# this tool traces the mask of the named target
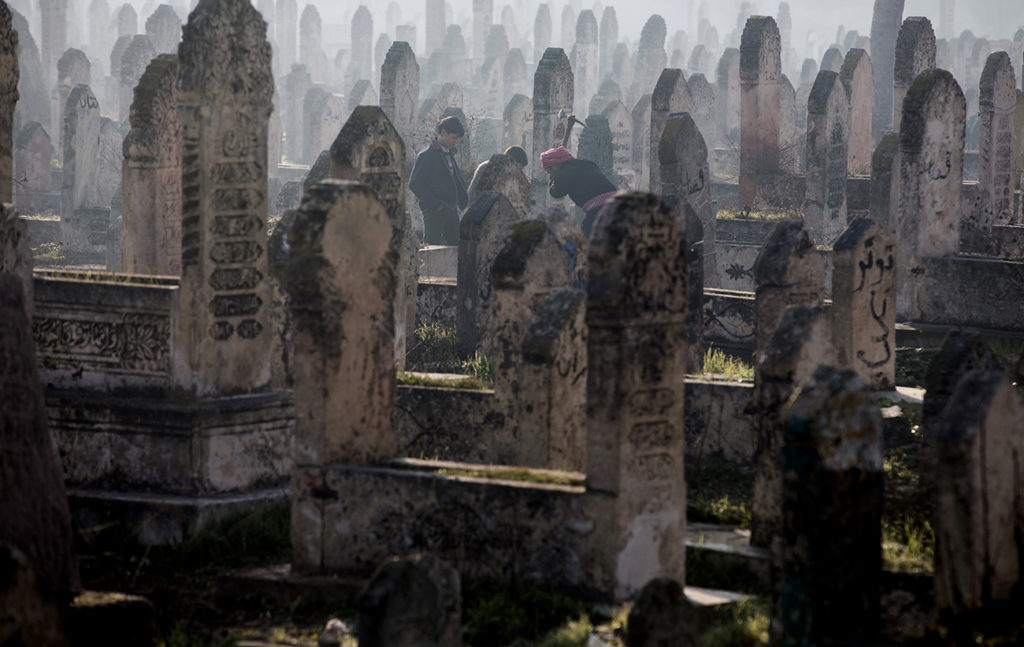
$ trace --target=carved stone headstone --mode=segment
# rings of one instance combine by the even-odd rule
[[[893,130],[894,110],[898,110],[900,106],[894,102],[894,72],[896,44],[903,18],[904,0],[875,0],[870,34],[873,69],[874,104],[872,134],[877,139],[883,131]]]
[[[122,190],[122,208],[123,230],[121,248],[123,271],[138,274],[180,275],[182,238],[182,177],[181,132],[177,111],[177,95],[178,61],[174,54],[162,54],[152,61],[136,87],[130,114],[131,129],[125,139]]]
[[[157,52],[146,35],[135,35],[130,41],[121,58],[121,63],[117,73],[120,85],[119,104],[119,115],[126,118],[129,114],[135,88],[152,59],[156,56]]]
[[[49,135],[38,121],[32,121],[25,125],[15,139],[14,166],[14,205],[24,213],[32,213],[34,193],[50,190],[52,177],[51,160],[53,156],[53,148]]]
[[[116,14],[117,30],[117,34],[118,38],[125,36],[133,36],[138,34],[138,16],[136,10],[130,3],[126,2],[120,6]]]
[[[934,33],[930,21],[923,17],[911,17],[904,20],[896,44],[894,73],[893,108],[894,112],[893,129],[898,133],[901,129],[904,98],[917,77],[924,71],[935,68],[936,49]]]
[[[323,50],[323,30],[321,17],[316,6],[308,3],[303,9],[299,21],[299,62],[305,65],[309,69],[313,81],[317,83],[325,83],[327,75],[327,60]]]
[[[19,13],[12,11],[12,28],[18,34],[17,47],[17,63],[19,74],[16,85],[19,97],[16,105],[14,122],[24,124],[38,120],[49,132],[60,133],[60,128],[54,130],[51,120],[51,109],[49,95],[49,87],[46,83],[39,50],[29,28],[28,21]],[[0,78],[12,81],[15,77],[6,71]],[[5,86],[4,96],[14,96]]]
[[[522,147],[529,154],[534,151],[532,143],[533,139],[533,108],[531,99],[523,94],[517,94],[509,101],[504,110],[502,128],[503,144],[504,148],[514,145]]]
[[[599,72],[599,39],[598,24],[593,12],[588,9],[580,12],[576,24],[576,32],[575,45],[573,51],[573,69],[576,86],[574,99],[575,103],[575,114],[581,118],[589,106],[591,97],[597,92],[600,81]]]
[[[156,9],[147,19],[145,25],[145,30],[154,48],[158,54],[175,54],[181,37],[181,19],[169,4],[160,4]]]
[[[32,251],[30,247],[26,221],[20,217],[16,209],[8,204],[0,204],[0,273],[15,276],[21,280],[23,299],[27,320],[31,321],[34,308],[34,284],[32,276],[33,266],[33,260]]]
[[[532,207],[529,196],[530,182],[520,166],[507,155],[501,154],[494,154],[486,164],[482,164],[474,175],[471,187],[470,203],[474,202],[485,193],[491,191],[499,193],[507,198],[515,211],[524,219],[532,216]]]
[[[67,49],[68,33],[68,0],[39,0],[40,26],[40,43],[43,69],[48,86],[52,86],[56,71],[55,66],[59,56]]]
[[[13,28],[11,12],[5,3],[0,2],[0,94],[3,98],[0,102],[0,204],[12,203],[12,195],[14,172],[14,118],[15,108],[19,98],[18,86],[20,80],[17,54],[19,41],[19,35]]]
[[[281,73],[287,73],[297,61],[297,32],[298,6],[296,0],[277,0],[275,10],[275,52],[280,61],[274,64]],[[372,78],[367,76],[362,78]]]
[[[872,60],[863,49],[853,48],[847,54],[840,75],[846,95],[849,108],[848,172],[852,175],[869,175],[871,170],[872,140],[873,78]]]
[[[366,5],[360,5],[353,16],[352,20],[351,29],[352,65],[354,69],[353,83],[363,80],[369,80],[376,77],[372,70],[373,52],[373,18]]]
[[[716,73],[716,89],[717,115],[724,142],[730,147],[737,147],[739,142],[740,114],[740,104],[741,100],[739,71],[740,63],[740,51],[735,48],[727,48],[723,53],[718,65]]]
[[[92,85],[91,74],[91,65],[85,53],[75,48],[71,48],[64,52],[57,62],[57,90],[59,114],[63,122],[63,111],[72,89],[78,85]],[[58,158],[62,158],[62,149],[58,147],[57,154]]]
[[[650,126],[652,119],[652,94],[646,94],[637,101],[631,111],[631,116],[633,127],[633,164],[636,175],[636,186],[641,189],[650,187],[650,166],[652,155],[650,132]]]
[[[808,101],[806,172],[806,190],[804,206],[804,219],[808,232],[816,243],[827,245],[833,244],[847,224],[847,202],[846,197],[849,124],[849,109],[844,88],[836,72],[824,70],[819,72]]]
[[[360,80],[354,84],[347,96],[347,106],[350,112],[355,110],[357,106],[374,106],[378,104],[376,92],[371,82],[367,80]]]
[[[880,411],[864,384],[853,371],[820,366],[789,407],[782,459],[782,499],[783,517],[782,576],[779,611],[784,644],[823,644],[830,640],[872,639],[878,630],[881,565],[881,525],[883,492],[882,423]]]
[[[502,79],[503,84],[502,99],[502,108],[506,105],[518,94],[529,94],[528,68],[521,49],[513,47],[508,53],[504,61]]]
[[[600,20],[599,31],[599,73],[598,77],[601,81],[611,72],[614,52],[619,40],[619,28],[615,6],[609,5],[604,7]]]
[[[343,125],[348,112],[341,96],[327,92],[320,86],[314,86],[307,91],[303,105],[302,126],[304,130],[302,140],[304,150],[303,159],[311,161],[316,160],[319,154],[329,148]]]
[[[605,177],[612,179],[614,175],[613,166],[613,147],[612,136],[607,118],[598,114],[587,117],[585,129],[581,132],[578,145],[577,158],[593,161]]]
[[[889,133],[882,137],[872,157],[871,178],[871,192],[869,210],[871,219],[886,231],[891,238],[895,239],[900,190],[899,189],[900,165],[898,156],[900,147],[899,134]]]
[[[655,87],[651,100],[650,143],[650,191],[657,192],[661,186],[659,155],[659,147],[664,129],[670,114],[688,112],[692,112],[690,89],[681,69],[664,69],[661,74]]]
[[[587,461],[588,511],[596,526],[588,547],[588,571],[596,587],[620,598],[636,594],[650,578],[662,576],[685,581],[686,488],[684,478],[683,381],[677,378],[686,370],[687,243],[672,211],[653,194],[629,194],[616,197],[599,215],[591,237],[588,280]]]
[[[561,110],[568,112],[572,110],[574,101],[574,76],[567,57],[561,48],[548,48],[539,63],[534,77],[533,104],[533,152],[530,165],[532,179],[531,194],[535,205],[539,210],[549,203],[548,178],[539,161],[540,153],[560,144],[567,122],[558,118]]]
[[[472,59],[479,61],[483,61],[485,54],[485,43],[487,35],[493,22],[493,0],[473,0],[472,9]]]
[[[443,46],[445,31],[445,13],[444,0],[427,0],[426,4],[425,21],[425,34],[426,44],[425,53],[428,57]]]
[[[876,390],[893,388],[895,384],[895,277],[896,251],[891,238],[881,227],[868,218],[856,218],[836,242],[833,249],[832,295],[833,301],[832,313],[839,365],[854,370],[864,383]]]
[[[419,103],[419,85],[420,69],[409,43],[397,41],[391,45],[381,70],[380,95],[380,105],[405,143],[412,140],[416,125],[416,113]]]
[[[182,265],[178,325],[174,332],[173,372],[177,384],[200,395],[230,392],[253,392],[268,388],[271,379],[270,288],[267,279],[266,230],[267,210],[267,136],[274,88],[271,67],[271,46],[266,40],[266,23],[248,0],[201,0],[189,16],[178,51],[178,115],[182,136]]]
[[[538,63],[542,58],[546,50],[551,46],[552,32],[552,19],[549,5],[546,3],[540,3],[537,8],[537,12],[534,19],[533,40],[533,62]]]
[[[633,83],[636,89],[632,96],[637,97],[653,91],[659,76],[668,63],[668,59],[665,50],[665,45],[667,30],[664,18],[657,14],[653,14],[645,23],[642,29],[639,43],[637,47]]]
[[[995,225],[1008,225],[1014,220],[1014,198],[1013,155],[1014,145],[1013,116],[1017,103],[1015,74],[1007,52],[996,52],[989,56],[981,77],[979,105],[980,113],[978,172],[980,189],[984,203],[978,224],[983,230]]]
[[[289,72],[282,78],[283,92],[282,102],[285,140],[285,156],[293,163],[300,163],[308,161],[305,155],[306,151],[303,141],[304,128],[303,123],[303,112],[305,97],[312,85],[312,79],[306,67],[301,64],[293,64]]]
[[[744,27],[740,50],[741,116],[739,199],[741,206],[750,206],[755,202],[760,185],[779,173],[780,121],[779,82],[781,75],[781,50],[779,31],[772,17],[750,17]]]
[[[807,100],[810,95],[810,88],[804,93],[802,88],[799,95],[793,87],[787,76],[783,74],[780,78],[778,85],[779,89],[779,164],[782,171],[795,174],[801,171],[801,163],[806,161]]]

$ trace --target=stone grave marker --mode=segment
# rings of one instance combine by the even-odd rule
[[[52,177],[51,160],[53,156],[53,148],[50,137],[39,122],[33,121],[25,125],[15,139],[14,162],[14,204],[20,211],[32,214],[34,194],[50,190]]]
[[[303,105],[302,125],[304,129],[302,140],[304,151],[302,159],[315,161],[320,153],[329,149],[347,117],[347,111],[343,99],[340,95],[329,93],[320,86],[313,86],[307,91]]]
[[[723,144],[732,147],[737,147],[739,140],[740,116],[740,84],[739,75],[740,53],[737,48],[727,48],[723,53],[718,65],[716,75],[716,105],[718,109],[716,113],[723,138]]]
[[[111,33],[111,22],[110,7],[107,0],[92,0],[89,4],[87,17],[89,38],[88,42],[98,53],[108,52],[114,39]]]
[[[611,136],[612,150],[612,164],[613,174],[622,178],[621,187],[635,189],[637,179],[635,170],[633,166],[633,124],[631,115],[622,102],[617,100],[607,104],[601,115],[607,120]]]
[[[71,48],[64,52],[57,62],[57,82],[58,114],[63,125],[64,109],[72,89],[78,85],[92,85],[91,74],[91,64],[83,51]],[[59,146],[56,152],[58,159],[62,158],[62,150]]]
[[[307,4],[303,9],[299,19],[299,62],[305,65],[310,72],[313,81],[317,83],[324,83],[326,79],[327,65],[326,56],[323,51],[323,32],[321,16],[315,5]]]
[[[607,118],[601,115],[590,115],[586,120],[586,126],[580,135],[577,153],[578,158],[593,161],[604,176],[610,179],[614,182],[613,151],[612,135]]]
[[[503,63],[498,57],[488,57],[478,71],[478,79],[481,92],[480,97],[474,97],[472,104],[485,115],[496,115],[501,109],[501,104],[503,88]]]
[[[3,98],[0,102],[0,204],[10,204],[13,200],[14,160],[14,142],[15,110],[19,97],[19,78],[18,55],[19,35],[13,26],[11,13],[5,2],[0,2],[0,94]]]
[[[696,611],[685,595],[683,588],[677,580],[661,576],[646,583],[640,591],[630,611],[627,621],[625,642],[628,647],[657,647],[668,645],[679,647],[696,647],[698,630]]]
[[[181,20],[172,7],[168,4],[160,4],[156,9],[147,19],[145,25],[145,30],[157,54],[175,54],[181,37]]]
[[[38,121],[55,134],[60,132],[52,129],[49,88],[46,84],[39,50],[31,33],[26,19],[16,11],[12,11],[11,23],[14,32],[19,36],[16,44],[18,72],[17,86],[19,98],[15,110],[14,123],[26,124],[32,121]],[[15,79],[11,72],[5,72],[2,78],[9,80]],[[12,43],[9,36],[5,36],[4,43]],[[12,92],[4,92],[5,96],[13,96]]]
[[[493,21],[493,0],[473,0],[472,9],[472,58],[477,61],[482,61],[485,57],[485,49],[486,39]]]
[[[877,140],[882,132],[892,130],[895,110],[899,110],[900,105],[894,101],[894,72],[896,44],[902,23],[905,0],[875,0],[870,34],[873,69],[874,106],[872,122],[873,137]]]
[[[123,119],[129,115],[135,88],[152,59],[156,56],[157,52],[148,37],[144,35],[137,35],[132,37],[122,56],[118,70],[120,91],[119,96],[119,114]]]
[[[691,94],[691,114],[705,142],[709,142],[712,147],[718,138],[718,131],[716,121],[716,98],[714,88],[708,81],[703,73],[695,73],[687,81]]]
[[[529,198],[530,182],[520,166],[507,155],[496,153],[489,159],[487,163],[482,165],[474,175],[469,198],[471,203],[487,192],[491,191],[499,193],[507,198],[516,212],[520,214],[523,219],[528,218],[532,215],[532,206]]]
[[[662,70],[667,67],[668,59],[665,50],[665,45],[667,30],[664,18],[657,14],[653,14],[645,23],[641,33],[640,41],[637,48],[633,80],[633,84],[636,89],[631,93],[631,97],[638,97],[653,91]]]
[[[782,74],[778,83],[779,91],[779,158],[780,170],[789,173],[797,174],[800,170],[801,163],[806,161],[807,100],[810,95],[809,89],[805,97],[797,94],[787,76]]]
[[[1014,201],[1013,152],[1014,148],[1013,115],[1017,105],[1016,80],[1010,58],[1006,52],[997,52],[990,55],[985,65],[980,84],[980,120],[978,165],[979,183],[984,202],[982,213],[975,216],[979,218],[978,226],[985,231],[993,225],[1008,225],[1014,221]]]
[[[580,12],[576,22],[575,45],[573,51],[573,72],[576,85],[574,95],[575,114],[581,119],[585,119],[584,113],[588,112],[591,98],[596,94],[600,82],[599,71],[599,35],[598,24],[593,12],[588,9]]]
[[[871,58],[863,49],[853,48],[847,54],[840,75],[849,108],[849,129],[847,170],[852,175],[869,175],[871,170],[872,142],[873,73]]]
[[[599,28],[599,72],[598,77],[601,81],[611,72],[614,52],[619,40],[619,28],[615,6],[609,5],[602,10]]]
[[[872,157],[871,180],[871,192],[869,210],[871,219],[886,231],[891,238],[895,237],[900,190],[899,185],[900,170],[899,155],[900,145],[899,134],[889,133],[882,137]]]
[[[354,111],[357,106],[374,106],[378,104],[377,95],[371,82],[367,80],[360,80],[354,84],[347,96],[347,106],[350,112]]]
[[[662,72],[654,89],[651,100],[650,143],[650,189],[655,192],[659,190],[661,183],[658,155],[659,147],[663,132],[669,116],[674,113],[693,112],[692,101],[689,87],[683,74],[682,70],[666,68]]]
[[[298,6],[296,0],[277,0],[275,10],[275,51],[278,55],[279,62],[274,64],[279,73],[287,73],[297,61],[297,32]]]
[[[535,151],[532,144],[533,136],[533,108],[531,99],[523,94],[514,95],[505,108],[503,114],[502,126],[503,148],[514,145],[520,146],[529,153]],[[531,160],[530,166],[540,162],[537,160]]]
[[[420,69],[415,56],[409,43],[397,41],[391,45],[381,70],[380,95],[380,105],[404,141],[412,141],[416,122],[417,108],[419,104],[419,85]]]
[[[760,184],[779,173],[780,120],[779,81],[781,74],[781,49],[779,33],[774,18],[757,16],[749,18],[744,28],[740,50],[741,126],[739,200],[741,206],[751,206],[756,201]]]
[[[537,5],[537,10],[534,21],[533,36],[533,61],[535,64],[540,62],[546,50],[551,46],[552,32],[552,22],[550,8],[548,3],[541,3]]]
[[[425,53],[428,57],[436,51],[441,49],[443,45],[445,32],[445,13],[444,0],[428,0],[426,4],[425,21],[425,34],[426,44]]]
[[[136,10],[130,3],[126,2],[119,9],[116,14],[117,28],[117,34],[118,38],[125,36],[133,36],[138,34],[138,18]]]
[[[33,258],[28,236],[26,221],[20,217],[16,209],[9,204],[0,204],[0,273],[17,277],[21,281],[26,320],[31,321],[34,308],[34,284],[32,276],[33,266]]]
[[[363,80],[369,80],[375,78],[372,68],[373,54],[373,18],[368,8],[364,5],[360,5],[353,16],[351,26],[351,37],[353,77],[349,80],[353,83]]]
[[[622,92],[618,83],[613,78],[607,78],[602,81],[597,93],[591,99],[589,106],[589,114],[600,114],[607,106],[611,101],[622,101]]]
[[[630,49],[623,43],[619,43],[615,48],[612,59],[612,66],[610,74],[612,78],[616,79],[619,86],[629,92],[623,98],[623,102],[628,105],[634,102],[630,100],[633,93],[633,77],[634,71],[633,64],[630,58]]]
[[[849,108],[844,88],[836,72],[824,70],[819,73],[810,95],[808,105],[806,171],[806,190],[804,206],[804,220],[809,234],[816,243],[831,246],[845,228],[847,219],[847,203],[846,196],[849,125]]]
[[[903,103],[911,85],[922,72],[935,68],[936,47],[934,34],[930,21],[923,17],[911,17],[904,20],[896,43],[893,92],[894,110],[893,124],[896,132],[901,130]]]
[[[571,111],[574,104],[574,76],[568,59],[561,48],[548,48],[539,63],[534,77],[533,106],[533,149],[530,166],[532,179],[531,194],[533,201],[537,208],[541,209],[551,201],[548,192],[548,176],[540,166],[539,159],[542,152],[560,144],[567,122],[559,118],[559,111]]]
[[[526,95],[529,91],[528,76],[528,67],[522,52],[521,48],[514,48],[509,50],[504,62],[502,78],[503,78],[502,106],[506,105],[518,94]]]
[[[55,76],[55,65],[60,55],[68,48],[68,0],[39,0],[38,6],[39,10],[40,42],[43,68],[48,87],[52,86]]]
[[[560,29],[561,35],[560,44],[563,49],[571,52],[574,43],[575,31],[575,26],[577,22],[577,17],[575,8],[569,4],[563,7],[561,16]]]
[[[637,101],[630,113],[633,127],[633,164],[636,174],[636,183],[638,190],[650,186],[650,179],[651,147],[652,141],[650,137],[650,125],[652,121],[652,95],[646,94]]]
[[[289,73],[282,79],[283,91],[283,109],[285,156],[293,163],[301,163],[306,161],[303,140],[303,113],[304,101],[307,93],[312,86],[312,79],[304,65],[296,63],[292,65]]]

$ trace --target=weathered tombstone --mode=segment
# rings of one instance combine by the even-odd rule
[[[481,94],[473,103],[484,115],[496,115],[501,109],[501,103],[503,88],[503,63],[498,57],[488,57],[479,70],[478,77]]]
[[[739,140],[740,116],[740,77],[739,73],[740,59],[740,51],[735,48],[728,48],[723,53],[718,65],[716,76],[716,88],[717,114],[724,143],[732,147],[736,147]]]
[[[612,146],[612,162],[613,174],[623,178],[623,184],[633,189],[637,189],[635,171],[633,165],[633,124],[631,115],[621,101],[613,101],[608,104],[600,114],[608,121]]]
[[[145,30],[157,54],[171,54],[176,53],[177,47],[181,34],[181,20],[172,7],[167,4],[160,4],[156,9],[147,19],[145,25]]]
[[[547,3],[540,3],[537,8],[537,12],[535,16],[533,34],[533,59],[534,64],[539,63],[547,49],[551,46],[552,30],[552,22],[550,8]]]
[[[586,118],[586,127],[581,133],[578,145],[577,158],[586,159],[595,163],[605,177],[612,178],[614,173],[613,168],[613,151],[612,136],[607,118],[600,115],[592,115]]]
[[[819,365],[832,365],[835,361],[835,349],[830,321],[822,307],[815,305],[794,305],[786,308],[765,350],[756,356],[755,385],[748,411],[756,421],[756,449],[754,457],[754,476],[751,529],[751,545],[767,548],[783,533],[782,489],[783,485],[782,463],[786,422],[784,407],[796,391],[809,380]]]
[[[416,112],[419,102],[419,66],[409,43],[397,41],[391,45],[381,70],[380,105],[404,141],[412,141],[414,128],[416,127]]]
[[[622,101],[622,91],[617,82],[611,78],[606,78],[602,82],[596,94],[594,94],[590,101],[588,114],[600,114],[611,101]]]
[[[662,71],[667,65],[668,61],[665,50],[665,43],[667,31],[665,21],[660,15],[654,14],[647,20],[642,29],[640,40],[637,50],[633,79],[636,90],[632,96],[637,97],[647,93],[652,92]]]
[[[13,28],[11,12],[5,3],[0,2],[0,94],[3,98],[0,102],[0,204],[10,204],[13,198],[12,194],[14,175],[14,127],[15,109],[19,96],[18,88],[20,79],[17,54],[19,39],[19,35]]]
[[[599,80],[603,80],[612,70],[614,51],[619,41],[619,28],[615,6],[605,6],[601,14],[599,29]]]
[[[488,27],[484,44],[484,59],[494,57],[503,60],[507,55],[510,48],[507,34],[504,27],[499,24],[493,24]]]
[[[17,62],[19,73],[17,87],[19,96],[15,110],[14,123],[26,124],[32,121],[37,121],[46,127],[52,129],[49,88],[46,84],[39,51],[29,29],[27,20],[16,12],[12,12],[12,29],[18,34],[17,47]],[[15,79],[10,73],[5,72],[3,79]],[[4,96],[14,96],[8,91]]]
[[[852,175],[869,175],[871,170],[872,142],[872,128],[871,119],[873,103],[873,72],[871,59],[863,49],[853,48],[847,54],[840,75],[846,94],[849,111],[848,123],[849,127],[847,170]]]
[[[508,104],[516,94],[524,94],[529,92],[527,73],[527,65],[520,48],[512,48],[505,59],[502,77],[503,88],[502,95],[502,107]]]
[[[838,74],[841,70],[843,59],[842,53],[838,47],[833,46],[828,48],[824,54],[818,71],[831,71]]]
[[[341,96],[327,92],[320,86],[314,86],[307,91],[303,105],[303,117],[301,121],[304,130],[302,138],[303,148],[303,154],[301,159],[311,161],[316,160],[319,154],[330,147],[341,128],[348,114]]]
[[[130,41],[121,58],[121,63],[117,72],[119,79],[120,92],[119,97],[119,114],[122,118],[126,118],[129,114],[135,88],[149,64],[157,53],[148,37],[144,35],[135,35]]]
[[[899,159],[900,141],[899,135],[891,132],[882,137],[872,157],[871,178],[871,190],[869,210],[871,219],[886,231],[890,238],[895,240],[900,191],[899,187],[900,167]]]
[[[323,51],[323,31],[321,17],[315,5],[307,4],[300,15],[299,24],[299,62],[305,65],[309,69],[314,82],[321,83],[326,82],[326,57]]]
[[[533,116],[532,110],[533,108],[531,99],[523,94],[517,94],[512,98],[504,109],[502,126],[503,148],[515,145],[522,147],[526,151],[533,151],[532,139],[533,135],[533,128],[532,124]]]
[[[178,51],[178,115],[182,136],[182,267],[178,324],[174,331],[172,369],[177,385],[201,396],[209,393],[255,392],[268,388],[271,380],[270,295],[266,254],[267,182],[266,170],[268,121],[272,110],[273,83],[270,45],[266,40],[265,22],[248,0],[201,0],[189,16]]]
[[[779,173],[780,121],[779,82],[781,74],[780,34],[773,18],[755,16],[749,19],[744,27],[740,49],[741,125],[739,200],[741,206],[750,206],[756,201],[760,185]]]
[[[49,136],[43,127],[39,122],[33,121],[25,125],[15,139],[14,164],[14,205],[24,213],[33,213],[34,193],[50,190],[52,177],[51,160],[53,156],[53,147]]]
[[[92,86],[91,75],[91,64],[83,51],[72,48],[64,52],[57,62],[57,86],[58,108],[57,114],[60,118],[60,123],[63,124],[63,111],[72,89],[78,85]],[[62,158],[62,142],[58,142],[58,148],[56,152],[58,159]]]
[[[1014,202],[1013,149],[1014,145],[1013,116],[1016,106],[1016,80],[1011,62],[1006,52],[996,52],[989,56],[981,76],[980,93],[980,122],[978,168],[980,190],[984,202],[978,225],[984,230],[994,225],[1009,225],[1014,219]]]
[[[126,2],[118,10],[116,14],[117,28],[117,34],[118,38],[125,36],[133,36],[138,34],[138,18],[136,10],[131,4]]]
[[[631,112],[631,116],[633,127],[633,164],[637,175],[635,185],[640,189],[650,186],[650,168],[652,147],[649,128],[652,121],[652,95],[646,93],[634,106]]]
[[[532,207],[530,200],[530,181],[520,166],[508,155],[496,153],[492,155],[486,164],[482,164],[474,175],[469,198],[471,203],[487,192],[496,192],[506,197],[516,212],[524,219],[531,217]]]
[[[506,197],[495,191],[479,193],[462,219],[460,226],[460,238],[458,248],[458,274],[456,284],[456,351],[460,356],[469,357],[477,350],[484,348],[493,351],[494,327],[492,320],[492,297],[493,291],[491,272],[494,260],[504,245],[513,224],[524,220],[524,215],[513,207]]]
[[[561,34],[560,43],[561,47],[566,50],[571,51],[574,44],[575,30],[577,19],[575,8],[570,3],[563,7],[561,17],[560,30]]]
[[[599,39],[598,24],[593,12],[589,10],[580,11],[576,24],[575,43],[573,51],[573,69],[576,86],[574,95],[575,103],[575,114],[581,117],[587,112],[592,96],[597,92],[600,81],[599,72]]]
[[[4,459],[0,472],[0,482],[4,495],[0,500],[0,543],[15,547],[28,556],[42,589],[59,598],[70,598],[80,590],[80,584],[74,547],[70,514],[60,466],[57,461],[47,423],[46,411],[30,323],[26,313],[21,278],[4,272],[0,277],[0,341],[4,360],[0,366],[0,396],[4,413],[4,432],[0,438]]]
[[[349,80],[354,83],[363,80],[369,80],[375,77],[372,70],[373,52],[373,17],[365,5],[360,5],[353,16],[351,26],[352,65],[354,69],[354,77]]]
[[[68,0],[39,0],[40,41],[43,68],[48,87],[52,85],[55,75],[55,65],[58,58],[67,48],[68,36]]]
[[[849,129],[849,109],[844,88],[836,72],[824,70],[819,73],[810,95],[808,105],[806,171],[806,190],[804,206],[804,219],[808,232],[816,243],[831,246],[846,226],[847,214],[846,194],[848,153],[847,144]]]
[[[782,458],[782,502],[783,516],[782,577],[779,608],[783,644],[800,645],[824,644],[830,640],[872,640],[877,633],[880,610],[879,589],[882,563],[881,528],[883,490],[882,423],[880,411],[864,384],[853,371],[820,366],[789,407]]]
[[[482,61],[485,56],[485,42],[491,26],[493,23],[493,0],[473,0],[472,9],[472,56],[474,60]]]
[[[654,89],[651,100],[650,143],[650,190],[657,192],[661,186],[660,167],[658,156],[659,147],[666,122],[670,114],[688,112],[692,111],[692,102],[689,88],[682,70],[665,68],[662,72]]]
[[[671,578],[656,578],[645,584],[639,593],[630,611],[626,625],[625,640],[627,647],[657,647],[665,645],[672,645],[676,647],[697,647],[698,624],[696,611],[685,595],[683,588],[679,582]]]
[[[655,195],[629,194],[616,197],[599,215],[591,237],[587,289],[588,362],[587,377],[587,514],[595,523],[588,555],[588,571],[596,587],[620,599],[637,593],[650,578],[662,576],[685,581],[685,505],[683,408],[685,387],[679,377],[686,369],[687,245],[674,214]]]
[[[275,51],[279,60],[276,66],[279,71],[286,73],[297,61],[297,31],[298,9],[296,0],[277,0],[275,10]]]
[[[136,87],[129,118],[131,129],[125,139],[122,190],[122,226],[121,251],[123,271],[136,274],[181,275],[182,218],[182,181],[181,132],[177,112],[177,93],[178,61],[175,55],[161,54],[152,61]]]
[[[574,101],[574,76],[567,57],[561,48],[548,48],[539,63],[534,77],[533,106],[533,151],[531,168],[532,181],[531,194],[536,207],[541,210],[549,203],[548,178],[538,161],[541,153],[559,144],[567,122],[559,117],[559,112],[563,110],[567,112],[572,110]]]
[[[903,110],[903,102],[911,85],[922,72],[935,68],[936,47],[934,34],[930,21],[923,17],[911,17],[904,20],[896,44],[894,70],[893,111],[894,109],[893,130],[900,132]]]
[[[538,309],[536,316],[527,329],[522,344],[522,363],[517,401],[523,404],[515,413],[523,449],[521,454],[524,464],[565,470],[581,471],[585,467],[586,357],[585,294],[582,289],[561,288],[552,291]]]
[[[394,360],[399,367],[404,366],[407,333],[415,326],[416,289],[417,281],[416,259],[417,243],[405,205],[406,192],[405,177],[405,144],[381,108],[373,106],[360,106],[354,111],[340,131],[331,147],[330,178],[357,181],[372,188],[387,211],[389,220],[396,225],[394,235],[399,246],[396,262],[397,282],[394,297],[394,322],[392,326],[394,345]]]
[[[628,47],[623,43],[619,43],[614,49],[612,61],[612,68],[610,74],[612,78],[616,79],[620,87],[631,91],[633,84],[633,65],[630,59],[630,52]],[[623,99],[624,103],[631,103],[630,99],[631,95],[627,94]]]
[[[894,101],[894,73],[896,44],[903,18],[904,0],[875,0],[874,4],[870,38],[873,64],[875,71],[873,76],[874,96],[873,125],[873,135],[877,139],[883,131],[893,130],[894,111],[899,109],[899,104]]]
[[[780,170],[789,173],[796,174],[801,171],[801,161],[806,161],[807,129],[807,104],[810,94],[809,89],[804,97],[797,94],[787,76],[783,74],[780,78],[778,85],[779,91],[779,162]]]
[[[917,304],[917,283],[923,257],[954,254],[958,252],[960,235],[960,212],[966,106],[962,91],[950,73],[943,70],[930,70],[914,80],[903,106],[903,116],[900,135],[900,186],[899,217],[895,239],[901,261],[897,266],[897,289],[896,316],[902,321],[918,320],[922,314]]]
[[[104,53],[110,50],[113,39],[110,29],[111,25],[110,8],[107,0],[91,0],[89,5],[87,18],[89,35],[88,42],[93,49],[99,53]]]
[[[296,418],[293,446],[294,462],[291,483],[292,511],[292,569],[297,572],[319,572],[336,560],[330,553],[337,540],[327,533],[322,508],[315,492],[321,487],[324,467],[333,464],[371,465],[393,457],[397,445],[391,419],[396,393],[394,355],[394,307],[401,239],[393,234],[404,227],[400,214],[390,213],[368,185],[330,180],[310,186],[287,234],[289,253],[284,284],[290,300],[294,357],[294,383]]]
[[[360,80],[354,84],[347,96],[347,107],[351,113],[357,106],[372,106],[378,104],[377,95],[371,82],[367,80]]]
[[[458,570],[431,555],[418,555],[410,557],[392,559],[378,567],[357,599],[359,613],[357,636],[360,645],[386,647],[460,647],[462,643],[461,634],[461,584]]]
[[[688,237],[692,244],[702,240],[703,272],[704,281],[700,286],[716,287],[715,238],[715,209],[711,193],[711,179],[706,142],[689,113],[670,115],[658,147],[661,182],[660,193],[665,196],[675,195],[684,200],[693,210],[699,219],[703,235],[698,241]]]
[[[1024,520],[1024,511],[1021,507],[1021,474],[1024,470],[1024,451],[1019,427],[1024,416],[1024,399],[1001,371],[978,370],[966,374],[960,381],[949,402],[936,422],[935,438],[937,459],[933,478],[937,492],[933,523],[935,531],[935,599],[940,615],[948,625],[969,625],[982,620],[979,614],[987,614],[990,619],[1008,613],[1019,605],[1021,566],[1024,561],[1020,541]]]
[[[282,80],[283,90],[283,113],[285,140],[285,156],[293,163],[301,163],[307,161],[302,138],[303,134],[303,113],[304,101],[307,93],[312,86],[312,79],[304,65],[300,64],[293,64],[290,71]]]
[[[17,277],[21,281],[24,307],[27,319],[31,322],[34,306],[33,257],[28,234],[26,221],[20,217],[16,209],[9,204],[0,204],[0,273]]]
[[[704,139],[712,148],[717,137],[716,112],[716,98],[714,89],[702,72],[692,75],[687,81],[691,95],[691,114]]]
[[[445,17],[444,0],[427,0],[426,4],[425,19],[425,53],[428,57],[442,48],[444,40],[445,30]]]
[[[868,218],[856,218],[834,244],[833,252],[832,293],[833,304],[832,313],[839,366],[854,370],[864,383],[877,390],[894,388],[895,382],[895,273],[896,253],[893,241],[883,228]]]

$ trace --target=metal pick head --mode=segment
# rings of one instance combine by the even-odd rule
[[[561,119],[565,119],[569,116],[568,114],[564,108],[560,108],[559,112],[558,113],[558,119],[563,120]]]

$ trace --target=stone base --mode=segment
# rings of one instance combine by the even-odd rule
[[[418,252],[419,265],[419,273],[421,277],[444,278],[456,279],[458,266],[458,246],[428,245],[420,248]]]
[[[332,604],[338,605],[354,600],[366,584],[369,578],[357,577],[342,577],[331,575],[304,575],[292,572],[290,564],[282,564],[233,572],[221,577],[219,594],[227,599],[238,598],[247,598],[254,593],[277,603],[290,605],[300,598],[307,602],[318,599],[323,600],[330,600]]]
[[[106,491],[69,488],[67,492],[74,523],[84,531],[111,522],[119,523],[126,528],[142,543],[148,545],[160,545],[178,543],[211,522],[233,515],[278,505],[286,505],[288,501],[288,488],[283,488],[214,496],[173,496],[153,494],[130,494]]]

